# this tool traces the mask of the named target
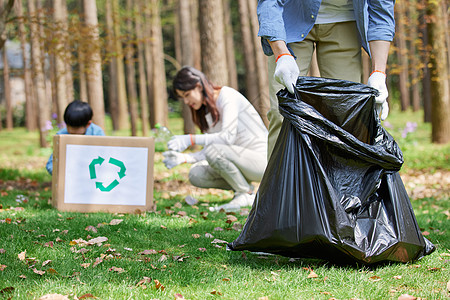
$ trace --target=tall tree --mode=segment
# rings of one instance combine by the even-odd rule
[[[262,52],[260,37],[258,37],[259,23],[258,25],[257,14],[256,1],[248,1],[248,6],[251,29],[255,54],[256,66],[256,71],[258,79],[258,87],[259,97],[258,95],[259,103],[257,109],[267,128],[269,123],[267,117],[267,113],[270,108],[270,103],[268,85],[268,67],[267,56]]]
[[[125,51],[127,74],[126,76],[127,82],[128,95],[131,124],[131,132],[132,136],[136,136],[137,134],[138,106],[137,101],[136,72],[135,71],[135,44],[136,38],[134,34],[134,23],[133,25],[134,14],[138,13],[138,11],[134,11],[133,0],[127,0],[126,5],[127,10],[130,14],[126,20],[127,36],[127,42],[126,46]]]
[[[150,10],[151,38],[152,75],[153,111],[155,124],[150,124],[153,126],[158,123],[166,127],[168,123],[168,111],[166,79],[165,73],[163,41],[160,14],[160,0],[150,0]]]
[[[189,1],[190,5],[191,21],[192,32],[193,50],[194,60],[193,65],[196,69],[200,70],[202,67],[201,60],[202,62],[201,53],[200,31],[199,28],[199,0],[191,0]]]
[[[144,26],[143,30],[145,39],[144,42],[144,47],[145,67],[147,78],[147,90],[149,113],[149,124],[152,129],[156,123],[155,118],[154,104],[153,81],[153,72],[152,43],[152,24],[147,20],[151,20],[151,11],[150,6],[147,2],[147,0],[141,0],[140,4],[141,10],[144,14]]]
[[[235,53],[234,38],[231,16],[231,11],[230,0],[223,0],[224,18],[224,32],[225,38],[224,36],[225,43],[227,64],[228,70],[228,80],[229,86],[237,90],[238,89],[237,70]]]
[[[408,63],[408,51],[406,43],[406,35],[405,24],[407,20],[405,10],[406,12],[404,0],[397,0],[397,9],[395,10],[396,18],[396,28],[395,43],[397,47],[397,56],[399,63],[399,88],[400,92],[401,108],[403,112],[408,109],[410,105],[409,81],[408,70],[409,70]]]
[[[125,78],[124,57],[122,44],[121,39],[120,23],[119,0],[112,0],[113,20],[113,28],[114,46],[115,54],[112,59],[116,60],[117,72],[114,76],[117,76],[117,83],[118,105],[118,125],[119,129],[129,129],[129,114],[127,100],[127,95],[125,82]]]
[[[39,113],[38,115],[40,139],[40,147],[48,147],[47,138],[48,130],[47,123],[50,122],[50,108],[47,100],[45,88],[45,79],[43,67],[43,54],[41,50],[41,44],[39,39],[40,33],[38,24],[39,20],[36,16],[36,7],[35,0],[28,0],[28,13],[31,21],[30,25],[31,43],[32,62],[33,78],[35,91],[35,95],[37,100]]]
[[[450,142],[450,98],[449,75],[449,65],[446,42],[446,32],[448,24],[445,21],[447,11],[446,9],[445,0],[429,0],[427,4],[429,15],[434,17],[428,25],[428,30],[430,45],[432,45],[432,49],[430,57],[431,69],[431,84],[432,106],[432,141],[435,143],[446,143]]]
[[[10,74],[9,69],[9,65],[6,44],[3,48],[3,68],[4,90],[4,95],[6,110],[6,129],[11,130],[13,129],[13,110],[12,108],[11,89]],[[1,123],[1,118],[0,121]]]
[[[421,82],[422,90],[421,95],[423,103],[424,113],[424,122],[431,123],[431,78],[429,65],[430,53],[430,47],[428,41],[428,34],[427,25],[429,18],[427,14],[427,10],[426,5],[428,0],[420,0],[420,19],[419,17],[421,44],[420,51],[420,55],[422,70]]]
[[[146,83],[145,63],[144,52],[143,28],[142,21],[142,14],[140,0],[134,0],[135,20],[135,29],[137,40],[137,49],[139,81],[139,94],[142,130],[142,135],[147,137],[148,133],[149,122],[148,107],[148,97]]]
[[[238,0],[240,25],[242,40],[242,44],[245,45],[243,48],[245,71],[246,85],[246,96],[256,109],[259,109],[259,105],[258,78],[256,72],[256,66],[255,53],[253,39],[250,24],[248,7],[247,0]]]
[[[418,41],[418,21],[417,0],[409,1],[407,12],[407,16],[410,22],[408,22],[409,42],[410,46],[409,47],[410,50],[409,55],[409,67],[411,87],[411,97],[412,107],[414,111],[418,111],[421,107],[420,98],[419,82],[420,84],[419,71],[419,64],[417,47]]]
[[[224,39],[224,28],[222,0],[199,0],[199,25],[200,39],[202,58],[202,69],[206,76],[214,83],[218,85],[228,85],[228,71],[226,61],[224,58],[226,54]]]
[[[108,63],[108,101],[111,114],[112,124],[113,130],[115,131],[120,129],[119,124],[119,97],[117,88],[118,84],[118,77],[116,76],[118,67],[117,66],[117,60],[113,58],[115,54],[114,31],[114,26],[113,13],[111,1],[106,1],[105,4],[106,26],[106,35],[107,39],[106,50],[106,55]]]
[[[53,54],[55,65],[55,81],[51,83],[56,85],[57,119],[58,123],[62,123],[64,111],[68,103],[67,92],[68,88],[66,78],[66,63],[67,57],[66,53],[67,24],[64,18],[63,0],[53,0],[53,16],[55,28],[52,39],[55,43],[54,47],[55,51]]]
[[[86,72],[89,103],[92,108],[94,113],[93,122],[105,129],[105,116],[104,101],[101,64],[100,47],[98,24],[97,9],[96,2],[89,0],[83,0],[84,24],[85,22],[87,35],[86,37],[89,42],[88,47],[88,51],[85,52],[87,64]]]
[[[64,43],[65,51],[65,75],[66,83],[67,91],[66,89],[67,100],[68,104],[74,100],[74,84],[72,67],[73,57],[71,50],[72,48],[68,30],[69,29],[68,20],[69,18],[67,6],[67,0],[61,0],[62,16],[62,22],[63,28],[65,35]]]
[[[9,15],[12,10],[14,4],[14,0],[0,0],[0,49],[2,49],[6,40],[6,35],[5,37],[4,33],[6,29],[6,24],[8,20]]]
[[[179,48],[180,54],[180,64],[184,66],[186,65],[190,66],[194,66],[194,41],[192,38],[193,31],[192,28],[192,23],[190,6],[190,2],[185,0],[178,0],[178,22],[179,34],[178,38],[180,46]],[[182,101],[182,114],[184,122],[184,133],[188,134],[188,133],[192,134],[195,133],[195,125],[192,119],[191,109]]]

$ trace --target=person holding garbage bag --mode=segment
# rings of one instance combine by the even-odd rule
[[[290,93],[294,93],[293,86],[296,82],[299,75],[305,76],[309,69],[314,49],[316,51],[318,65],[321,77],[361,82],[361,46],[370,54],[372,61],[372,72],[368,80],[368,85],[378,90],[380,94],[376,97],[377,111],[381,113],[381,120],[386,119],[389,109],[387,101],[388,93],[386,85],[386,65],[390,43],[393,39],[395,31],[394,10],[394,0],[340,0],[336,1],[324,0],[310,0],[306,1],[290,0],[281,1],[273,0],[259,0],[257,9],[260,26],[258,35],[262,37],[262,44],[264,53],[269,56],[268,64],[269,74],[269,91],[271,108],[268,114],[269,124],[269,155],[271,154],[280,130],[283,117],[279,114],[276,93],[285,86]]]
[[[267,162],[267,130],[261,118],[256,110],[244,96],[232,88],[225,86],[217,86],[210,82],[202,72],[192,67],[187,66],[179,70],[173,81],[173,92],[190,107],[194,122],[200,129],[203,134],[174,135],[167,143],[169,151],[163,153],[164,158],[163,162],[169,169],[182,163],[193,163],[188,176],[190,181],[196,187],[227,189],[234,191],[234,198],[228,203],[218,207],[211,207],[210,211],[218,211],[222,209],[226,211],[238,210],[242,207],[252,205],[254,200],[254,192],[251,182],[259,182],[264,172]],[[200,145],[204,146],[201,151],[193,153],[183,153],[188,147],[195,145]]]

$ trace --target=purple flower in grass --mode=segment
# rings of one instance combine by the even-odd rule
[[[405,128],[403,130],[402,134],[402,138],[406,138],[407,134],[413,132],[417,129],[417,123],[415,122],[407,122]]]

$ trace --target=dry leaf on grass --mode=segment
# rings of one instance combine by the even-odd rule
[[[109,267],[108,271],[114,271],[112,272],[122,273],[126,271],[122,268],[119,268],[114,266],[110,268]]]
[[[381,279],[381,277],[377,276],[373,275],[375,276],[370,277],[369,279],[374,282],[382,280]]]
[[[5,270],[7,266],[5,265],[0,265],[0,271],[4,271]]]
[[[155,284],[155,288],[157,289],[161,289],[162,292],[163,290],[164,292],[165,288],[158,280],[154,280]]]
[[[156,254],[158,253],[156,250],[152,249],[148,250],[145,250],[139,253],[139,254],[143,255]]]
[[[69,300],[69,298],[67,296],[59,294],[48,294],[39,298],[39,300]]]
[[[397,298],[399,299],[397,300],[414,300],[418,298],[413,296],[412,296],[408,294],[403,294]]]
[[[116,225],[120,224],[123,220],[124,219],[112,219],[109,224],[110,225]]]
[[[33,272],[37,274],[43,276],[41,275],[45,274],[45,271],[39,270],[38,270],[35,268],[33,268]]]
[[[77,298],[79,299],[94,298],[98,298],[94,296],[90,293],[88,293],[83,295],[82,295]]]
[[[174,293],[175,300],[180,299],[185,299],[184,296],[178,293],[176,293],[175,295]]]
[[[308,278],[318,278],[319,276],[312,270],[310,270],[310,272],[307,277]]]
[[[18,254],[18,258],[22,261],[26,259],[26,250]]]

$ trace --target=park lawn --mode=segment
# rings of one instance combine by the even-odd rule
[[[448,295],[450,248],[450,202],[447,194],[436,197],[411,199],[420,229],[437,247],[436,251],[420,260],[405,264],[392,264],[373,267],[336,266],[321,260],[305,259],[292,260],[281,256],[226,251],[222,241],[232,242],[239,234],[240,228],[245,222],[247,210],[234,214],[212,213],[207,210],[208,205],[224,203],[233,196],[228,192],[190,189],[186,176],[189,167],[183,165],[167,171],[161,161],[161,153],[155,157],[155,200],[158,210],[137,215],[124,214],[57,212],[49,203],[51,197],[50,176],[45,173],[44,167],[49,151],[36,148],[37,135],[17,128],[13,132],[0,131],[0,298],[25,299],[37,299],[43,295],[58,293],[73,299],[81,298],[114,299],[175,299],[177,293],[188,299],[397,299],[400,295],[407,294],[424,299],[445,299]],[[394,136],[404,152],[406,170],[429,173],[449,170],[449,147],[429,144],[430,127],[420,122],[420,113],[409,112],[400,114],[393,111],[389,118],[392,128],[388,129]],[[417,129],[401,137],[407,121],[417,122]],[[200,201],[194,206],[187,205],[184,199],[189,192]],[[102,244],[86,243],[93,238],[103,238]],[[168,190],[175,181],[180,189]],[[172,131],[179,133],[180,128],[177,124]]]

